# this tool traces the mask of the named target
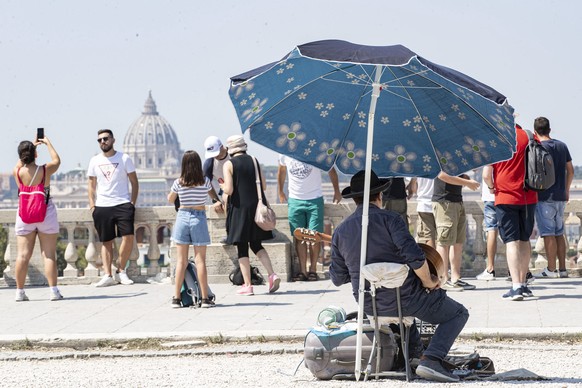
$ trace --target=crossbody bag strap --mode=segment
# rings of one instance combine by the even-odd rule
[[[259,201],[262,201],[262,196],[261,183],[260,174],[258,168],[258,162],[255,157],[252,157],[255,170],[256,180],[257,192]]]

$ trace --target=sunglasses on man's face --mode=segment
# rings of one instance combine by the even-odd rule
[[[102,137],[97,139],[97,141],[98,143],[107,142],[110,140],[110,137],[106,136],[107,137]]]

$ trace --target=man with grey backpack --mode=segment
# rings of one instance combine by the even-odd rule
[[[569,191],[574,175],[574,170],[570,153],[566,144],[550,137],[551,128],[549,120],[544,117],[537,117],[534,122],[534,130],[543,147],[548,151],[553,160],[555,182],[549,189],[538,192],[538,202],[535,217],[540,235],[543,238],[548,266],[541,272],[535,276],[541,278],[550,278],[567,277],[566,265],[566,241],[564,237],[564,213],[565,205],[569,200]],[[556,269],[556,257],[560,268]]]

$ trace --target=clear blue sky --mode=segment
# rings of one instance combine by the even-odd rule
[[[366,2],[338,0],[248,1],[232,0],[210,1],[44,1],[0,0],[0,156],[0,172],[10,172],[17,159],[16,147],[21,140],[34,138],[36,127],[44,127],[63,160],[61,172],[79,165],[86,167],[91,155],[97,152],[96,129],[112,128],[118,137],[117,149],[121,148],[123,137],[130,124],[140,115],[150,88],[160,113],[173,125],[183,148],[203,151],[203,139],[212,134],[225,138],[241,131],[228,95],[229,77],[281,58],[296,45],[321,39],[340,39],[367,45],[402,44],[429,60],[461,71],[493,87],[507,96],[519,115],[517,122],[530,129],[536,116],[545,116],[550,119],[554,136],[569,145],[575,165],[582,165],[582,148],[578,147],[582,90],[581,52],[580,48],[582,1],[501,0],[469,1],[433,0],[396,2],[383,0]],[[251,149],[264,164],[276,164],[276,154],[251,143]],[[40,159],[49,159],[44,149]]]

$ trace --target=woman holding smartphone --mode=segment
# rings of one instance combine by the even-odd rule
[[[50,198],[50,178],[58,169],[60,165],[60,158],[49,139],[44,136],[44,131],[38,131],[36,142],[24,141],[20,142],[18,149],[19,159],[13,171],[16,182],[22,182],[22,186],[33,186],[44,183],[47,204],[46,215],[43,221],[29,224],[23,222],[17,211],[15,224],[16,240],[17,238],[16,281],[17,287],[15,301],[20,302],[29,300],[24,290],[29,262],[33,252],[37,234],[39,239],[42,256],[44,260],[45,273],[50,289],[50,300],[55,301],[64,299],[57,286],[57,271],[56,246],[59,230],[56,208]],[[50,155],[51,161],[42,166],[36,165],[37,149],[38,145],[46,145]]]

